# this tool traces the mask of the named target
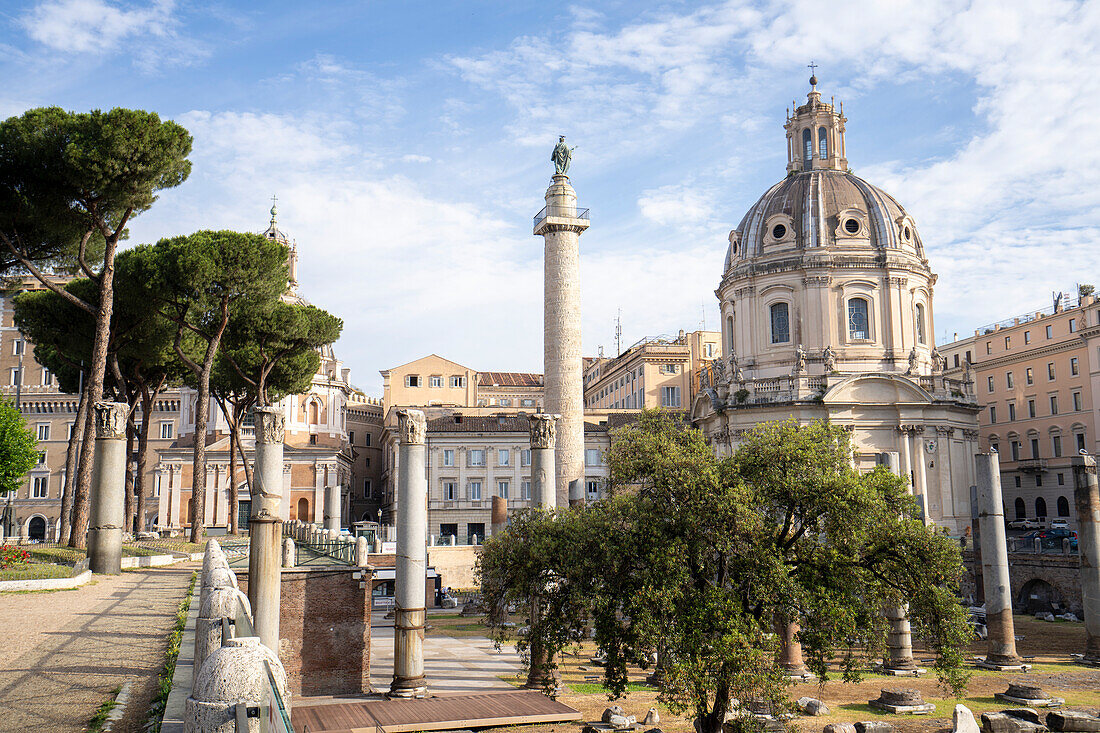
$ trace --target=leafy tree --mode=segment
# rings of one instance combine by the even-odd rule
[[[0,123],[0,244],[5,255],[0,261],[0,271],[12,274],[29,272],[49,289],[95,318],[93,352],[88,367],[88,403],[93,404],[102,398],[114,294],[114,259],[130,219],[151,207],[158,191],[180,185],[190,173],[191,136],[173,122],[162,122],[155,113],[117,108],[107,112],[73,113],[54,107],[31,110]],[[77,474],[80,479],[74,496],[71,547],[85,547],[92,450],[81,450]],[[98,303],[80,298],[54,282],[48,270],[62,267],[81,272],[98,286]]]
[[[312,305],[275,300],[266,308],[234,308],[211,379],[211,390],[230,426],[230,507],[237,506],[236,458],[239,452],[244,467],[247,483],[251,487],[251,473],[240,440],[241,419],[253,406],[272,404],[287,395],[303,393],[309,388],[321,362],[317,349],[338,339],[342,326],[340,319]],[[230,533],[237,532],[237,515],[230,512]]]
[[[194,380],[197,392],[191,506],[191,541],[198,542],[202,538],[206,487],[206,441],[210,396],[210,380],[221,341],[235,309],[266,311],[287,288],[287,246],[255,234],[226,231],[201,231],[194,234],[161,240],[155,245],[134,247],[136,281],[145,284],[141,297],[176,326],[173,349]]]
[[[786,706],[784,674],[778,664],[774,622],[778,618],[801,622],[800,640],[811,668],[824,680],[827,659],[840,653],[845,678],[858,679],[861,667],[858,644],[876,653],[885,643],[886,624],[880,609],[906,598],[913,627],[938,651],[937,671],[943,683],[959,691],[965,683],[960,654],[971,634],[953,592],[963,569],[956,545],[917,519],[917,508],[903,481],[881,468],[864,475],[852,469],[848,432],[822,421],[800,426],[793,422],[762,424],[748,434],[733,457],[718,460],[700,432],[651,410],[634,425],[617,433],[608,454],[611,497],[600,503],[556,514],[536,559],[509,574],[496,563],[482,565],[483,592],[492,600],[519,595],[540,563],[563,575],[558,583],[574,600],[544,617],[531,633],[549,640],[571,636],[586,622],[593,625],[597,642],[607,655],[606,680],[616,695],[625,691],[628,664],[646,664],[653,649],[664,654],[661,699],[675,711],[693,713],[704,732],[720,732],[732,699],[765,701],[778,710]],[[510,529],[500,540],[502,546],[519,543]],[[582,598],[588,618],[577,611]]]
[[[37,464],[39,456],[36,436],[28,427],[25,419],[12,403],[6,400],[0,400],[0,495],[6,495],[17,490],[22,486],[28,472]]]

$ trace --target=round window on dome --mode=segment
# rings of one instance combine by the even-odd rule
[[[773,228],[772,235],[775,240],[780,240],[784,238],[787,232],[786,226],[782,224],[776,224]]]
[[[860,230],[860,223],[856,218],[850,218],[845,221],[844,226],[845,230],[850,234],[853,235],[857,234]]]
[[[903,230],[903,237],[905,241],[909,241],[911,238],[911,233],[910,229],[907,225]]]

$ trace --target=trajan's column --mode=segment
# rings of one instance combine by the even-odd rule
[[[562,135],[550,158],[555,163],[555,173],[545,195],[546,207],[535,217],[534,234],[544,236],[544,399],[546,412],[560,415],[557,427],[556,454],[556,483],[557,505],[564,506],[579,503],[584,499],[584,440],[579,253],[579,235],[589,227],[588,209],[578,211],[576,194],[567,176],[572,154]]]

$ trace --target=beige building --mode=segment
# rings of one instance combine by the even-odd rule
[[[813,77],[807,101],[786,118],[787,175],[765,192],[731,233],[717,291],[725,357],[708,363],[699,375],[703,386],[692,405],[692,417],[722,455],[734,450],[742,434],[762,421],[793,418],[801,423],[823,418],[851,429],[858,467],[865,470],[886,462],[908,479],[927,519],[959,534],[970,524],[970,487],[974,482],[973,456],[979,443],[972,382],[946,376],[934,346],[933,275],[915,221],[892,196],[849,172],[845,149],[846,119],[840,109],[822,100]]]
[[[722,357],[721,333],[708,331],[681,332],[676,339],[642,339],[614,358],[586,358],[584,368],[584,401],[586,410],[636,410],[659,407],[678,410],[685,409],[690,405],[699,387],[698,374],[703,363]]]
[[[982,450],[997,449],[1007,518],[1031,518],[1046,522],[1056,517],[1074,521],[1072,457],[1084,451],[1094,454],[1100,450],[1098,426],[1100,383],[1100,305],[1093,294],[1074,300],[1060,294],[1051,307],[978,328],[974,335],[940,347],[948,362],[947,374],[961,378],[970,373],[983,409],[979,416]]]
[[[543,382],[541,374],[506,372],[480,372],[433,354],[381,372],[383,379],[383,403],[387,412],[396,407],[420,407],[489,408],[489,412],[516,410],[532,410],[543,406]]]
[[[11,496],[9,509],[4,498],[5,510],[11,518],[12,534],[30,539],[55,541],[58,537],[62,495],[65,482],[68,439],[76,418],[79,396],[62,392],[54,377],[34,360],[34,344],[26,340],[13,323],[13,298],[20,292],[45,288],[37,279],[27,277],[0,295],[0,391],[5,399],[18,404],[30,428],[38,437],[41,461],[29,474],[25,485]],[[178,437],[179,425],[180,393],[178,389],[169,389],[154,402],[145,484],[148,497],[152,497],[157,452],[172,445]],[[147,502],[146,526],[150,528],[156,519],[157,501],[151,498]],[[136,422],[141,422],[140,405]],[[58,278],[59,283],[68,279]]]

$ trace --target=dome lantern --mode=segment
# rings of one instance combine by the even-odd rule
[[[842,106],[838,112],[833,104],[822,102],[820,93],[817,89],[817,76],[810,76],[811,89],[807,96],[807,102],[800,106],[794,104],[794,114],[788,117],[785,127],[787,133],[788,151],[787,173],[814,170],[833,170],[844,171],[848,169],[844,136],[846,119],[843,115]]]

